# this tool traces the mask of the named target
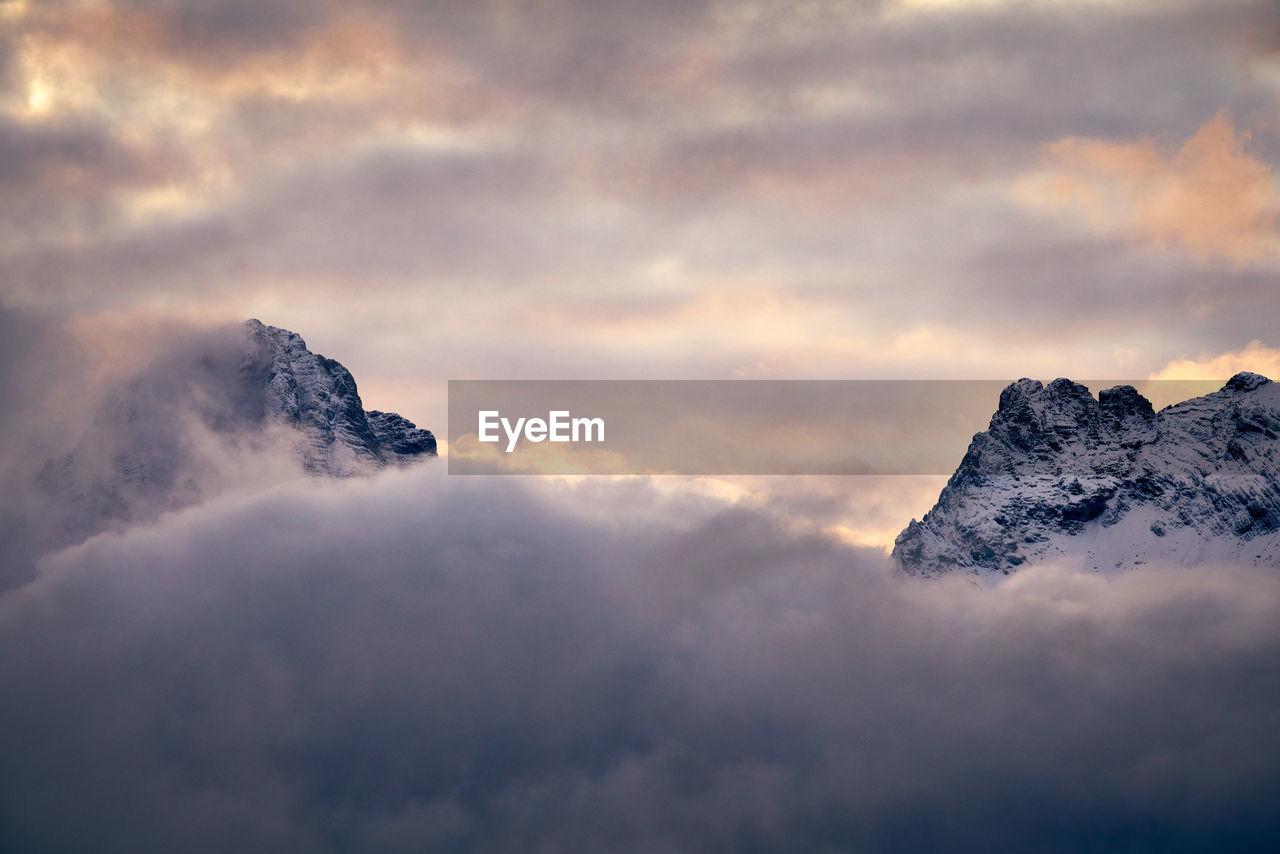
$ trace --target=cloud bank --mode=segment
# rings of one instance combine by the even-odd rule
[[[1279,578],[1230,568],[1198,573],[1136,572],[1115,582],[1035,569],[992,591],[961,582],[919,585],[890,578],[878,554],[787,531],[767,514],[693,496],[662,496],[643,480],[565,483],[445,478],[435,466],[359,482],[316,484],[224,499],[46,558],[39,580],[0,599],[0,676],[7,688],[0,718],[6,760],[0,773],[0,837],[8,850],[197,851],[544,851],[1171,850],[1252,850],[1275,836],[1280,760],[1273,713],[1280,696]]]
[[[0,182],[6,190],[0,241],[6,296],[55,311],[158,311],[229,322],[255,315],[306,333],[322,351],[340,353],[376,394],[371,402],[437,425],[444,407],[431,377],[647,378],[1144,375],[1189,349],[1226,352],[1273,329],[1274,238],[1268,180],[1279,160],[1276,13],[1272,2],[944,3],[742,0],[731,2],[594,3],[569,0],[410,3],[14,2],[0,11]],[[1090,228],[1053,206],[1027,205],[1021,183],[1047,168],[1045,151],[1082,191],[1120,206],[1105,228]],[[1233,175],[1226,191],[1205,176]]]

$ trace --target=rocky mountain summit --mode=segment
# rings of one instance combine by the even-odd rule
[[[261,391],[260,412],[254,412],[297,428],[308,437],[303,460],[308,471],[332,475],[349,474],[351,459],[378,467],[436,454],[436,440],[430,431],[419,428],[398,414],[364,409],[352,374],[339,362],[311,352],[298,334],[251,319],[244,324],[250,342],[237,367],[237,381],[252,398]]]
[[[436,455],[436,439],[398,414],[364,410],[353,375],[341,363],[312,352],[298,334],[253,320],[201,334],[153,362],[145,371],[105,392],[82,439],[68,454],[45,464],[38,481],[57,529],[42,536],[51,546],[75,542],[96,532],[150,519],[164,511],[189,506],[228,489],[267,484],[304,474],[345,478]]]
[[[929,577],[958,571],[986,578],[1003,577],[1033,563],[1061,559],[1106,574],[1146,563],[1189,565],[1211,562],[1280,565],[1280,385],[1254,373],[1239,373],[1216,392],[1156,411],[1132,385],[1106,389],[1095,399],[1086,387],[1065,378],[1047,384],[1024,378],[1005,388],[986,432],[978,433],[931,511],[899,533],[892,555],[907,574]]]

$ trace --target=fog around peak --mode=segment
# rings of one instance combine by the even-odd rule
[[[1280,579],[1272,572],[1217,566],[1196,572],[1148,567],[1112,581],[1043,566],[989,590],[958,580],[918,583],[891,576],[881,553],[786,530],[773,516],[703,497],[662,498],[648,480],[563,483],[448,477],[430,465],[362,481],[292,484],[217,500],[120,534],[106,534],[44,560],[39,580],[0,599],[0,677],[10,689],[2,716],[8,759],[0,778],[8,846],[133,851],[278,847],[296,851],[557,848],[572,850],[857,850],[869,846],[1039,850],[1106,847],[1245,850],[1274,833],[1277,749],[1272,734]]]

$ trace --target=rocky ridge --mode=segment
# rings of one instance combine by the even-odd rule
[[[116,529],[203,501],[228,489],[267,484],[305,473],[325,477],[349,477],[436,455],[435,436],[398,414],[364,410],[353,375],[341,363],[310,351],[299,334],[254,320],[201,335],[179,352],[166,353],[142,373],[106,391],[81,439],[69,454],[46,463],[38,479],[54,529],[40,536],[49,546],[76,542],[105,529]]]
[[[892,556],[908,574],[926,577],[958,572],[989,578],[1003,577],[1031,564],[1062,559],[1105,574],[1150,562],[1189,564],[1216,562],[1280,564],[1280,386],[1257,374],[1239,373],[1216,392],[1156,411],[1132,385],[1106,389],[1095,399],[1084,385],[1060,378],[1046,385],[1024,378],[1006,387],[987,430],[977,435],[931,511],[900,532]]]
[[[238,380],[251,394],[261,388],[264,394],[263,409],[266,415],[301,430],[309,440],[304,452],[304,464],[309,471],[331,475],[348,475],[350,458],[378,467],[436,454],[435,436],[398,414],[364,410],[353,376],[341,363],[311,352],[299,334],[263,324],[254,318],[244,323],[250,343],[238,367]]]

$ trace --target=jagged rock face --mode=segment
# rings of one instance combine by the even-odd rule
[[[421,455],[436,455],[436,440],[430,431],[416,428],[413,422],[395,413],[386,413],[374,410],[364,412],[372,436],[383,453],[393,458],[415,457]]]
[[[1096,401],[1084,386],[1063,378],[1046,385],[1025,378],[1006,387],[986,432],[978,434],[932,510],[921,521],[912,521],[896,540],[893,555],[907,573],[928,577],[958,571],[985,577],[1002,577],[1030,564],[1052,559],[1076,560],[1099,572],[1112,572],[1148,562],[1188,564],[1218,561],[1280,565],[1280,389],[1263,376],[1241,372],[1217,392],[1153,412],[1151,404],[1129,385],[1104,390]]]
[[[251,320],[245,324],[251,344],[239,367],[240,380],[248,389],[265,391],[264,410],[268,417],[279,419],[302,430],[310,440],[304,456],[308,470],[337,475],[348,473],[346,461],[351,458],[377,466],[437,453],[435,437],[398,414],[364,410],[352,374],[337,361],[312,353],[298,334]]]
[[[338,362],[311,352],[298,334],[251,320],[242,325],[212,331],[181,352],[168,354],[140,375],[110,390],[97,408],[91,426],[70,454],[46,464],[39,478],[49,511],[51,529],[40,537],[49,546],[79,541],[96,532],[150,519],[165,511],[189,506],[227,489],[269,483],[305,472],[322,476],[349,477],[436,454],[435,436],[397,414],[364,411],[352,374]]]

